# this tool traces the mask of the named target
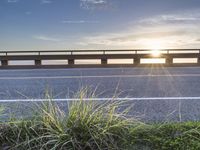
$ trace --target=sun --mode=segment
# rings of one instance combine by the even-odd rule
[[[151,55],[154,57],[159,57],[161,54],[161,50],[164,46],[165,44],[163,43],[165,42],[159,39],[153,39],[151,40],[145,41],[145,45],[150,49],[151,49]]]
[[[161,55],[161,51],[158,49],[155,49],[151,50],[151,55],[155,57],[159,57]]]

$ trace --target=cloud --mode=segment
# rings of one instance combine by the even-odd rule
[[[41,35],[37,35],[32,37],[35,39],[45,41],[58,42],[62,41],[61,40],[56,38],[48,37],[50,36]]]
[[[107,0],[79,0],[83,3],[90,4],[103,4],[107,3]]]
[[[87,36],[83,38],[79,44],[79,45],[86,46],[96,46],[94,45],[108,47],[127,48],[150,48],[150,43],[152,42],[156,43],[157,40],[160,43],[168,43],[168,46],[172,45],[172,41],[177,41],[173,39],[175,39],[178,37],[186,35],[185,29],[179,29],[179,30],[166,27],[160,28],[161,29],[156,28],[152,28],[148,29],[145,28],[135,27],[135,29],[122,31],[123,32],[113,33],[104,33],[91,36]]]
[[[112,0],[80,0],[80,7],[83,9],[89,10],[100,9],[105,9],[109,8],[112,4],[112,2],[111,2]]]
[[[52,0],[41,0],[41,3],[44,4],[48,4],[52,3]]]
[[[11,3],[15,3],[19,1],[20,0],[9,0],[6,2]]]
[[[164,14],[141,19],[130,24],[129,28],[117,32],[105,33],[99,33],[92,36],[86,36],[82,38],[78,44],[82,46],[89,47],[100,47],[104,48],[108,47],[113,48],[152,48],[156,47],[163,48],[196,48],[200,46],[199,39],[200,32],[199,28],[200,24],[200,10],[191,10],[187,11],[168,14]]]
[[[99,21],[95,21],[94,19],[94,21],[90,20],[63,20],[62,23],[67,24],[95,24],[99,23]]]
[[[164,24],[169,23],[167,24],[178,23],[176,24],[181,23],[187,23],[191,24],[192,23],[199,22],[200,20],[200,10],[194,10],[192,11],[178,12],[175,14],[168,14],[160,15],[152,17],[146,18],[140,20],[140,23],[147,24],[153,24],[151,25],[160,24]]]

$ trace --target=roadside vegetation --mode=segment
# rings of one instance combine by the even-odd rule
[[[61,109],[59,105],[52,101],[49,96],[49,101],[37,106],[37,110],[31,118],[17,119],[12,119],[0,123],[0,149],[5,150],[119,150],[117,149],[128,150],[195,150],[200,149],[200,122],[171,123],[159,124],[145,124],[128,116],[128,112],[131,106],[127,105],[126,102],[121,102],[113,100],[102,102],[98,102],[92,101],[92,96],[90,101],[83,101],[84,93],[80,92],[78,97],[78,101],[69,102],[66,106],[66,110]],[[0,107],[0,118],[3,114],[3,107]],[[124,110],[121,110],[122,106]]]

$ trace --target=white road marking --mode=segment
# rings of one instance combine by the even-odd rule
[[[144,98],[146,97],[142,98],[141,97],[139,98],[87,98],[83,99],[83,101],[87,101],[91,100],[98,101],[104,101],[115,100],[119,101],[117,100],[128,101],[144,101],[161,100],[200,100],[200,97],[154,97]],[[51,99],[53,100],[47,99],[9,99],[11,100],[7,99],[9,100],[0,100],[0,103],[4,103],[19,102],[41,102],[50,101],[57,102],[74,101],[80,101],[80,99]]]
[[[85,78],[133,78],[150,77],[200,77],[200,74],[148,74],[144,75],[108,75],[86,76],[51,76],[53,77],[47,76],[34,76],[18,77],[0,77],[0,80],[23,80],[40,79],[77,79],[82,78],[80,79]]]
[[[82,71],[97,70],[121,70],[125,69],[126,71],[126,69],[131,70],[129,69],[134,70],[139,70],[154,69],[163,69],[160,67],[161,68],[142,67],[144,68],[138,67],[132,67],[134,68],[126,67],[119,67],[117,68],[60,68],[44,69],[46,68],[42,69],[36,69],[38,68],[32,69],[0,69],[0,72],[25,72],[38,71],[36,72],[41,71],[66,71],[70,70],[71,71]],[[199,69],[199,67],[194,66],[192,67],[164,67],[164,69],[169,70],[178,69],[183,70],[187,68],[188,69],[193,69],[191,68]]]
[[[38,68],[34,69],[0,69],[0,72],[25,72],[38,71],[36,72],[41,71],[49,71],[47,72],[52,71],[70,71],[68,70],[73,71],[85,71],[94,70],[92,71],[97,70],[117,70],[130,69],[128,70],[133,69],[137,69],[141,70],[146,69],[153,69],[151,68],[146,67],[148,68],[134,67],[135,68],[126,67],[119,67],[117,68],[59,68],[45,69],[46,68],[42,69],[36,69]],[[194,68],[196,67],[192,67],[190,68]],[[167,68],[166,66],[165,68]],[[174,66],[173,68],[175,68]],[[156,67],[155,69],[157,69]]]

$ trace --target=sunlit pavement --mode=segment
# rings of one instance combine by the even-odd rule
[[[88,87],[91,91],[95,91],[98,98],[107,98],[117,94],[120,98],[129,98],[131,104],[134,104],[131,114],[147,121],[163,121],[174,120],[178,121],[193,120],[200,120],[200,68],[196,67],[177,68],[173,67],[174,68],[126,68],[88,69],[47,69],[39,70],[41,69],[29,70],[0,70],[0,101],[4,102],[8,100],[15,101],[15,102],[6,103],[7,106],[16,107],[16,103],[18,104],[18,111],[24,108],[28,109],[31,102],[26,102],[30,99],[44,98],[44,92],[48,89],[55,99],[68,99],[72,98],[75,92],[83,87]],[[16,102],[23,99],[28,100],[25,102]]]

